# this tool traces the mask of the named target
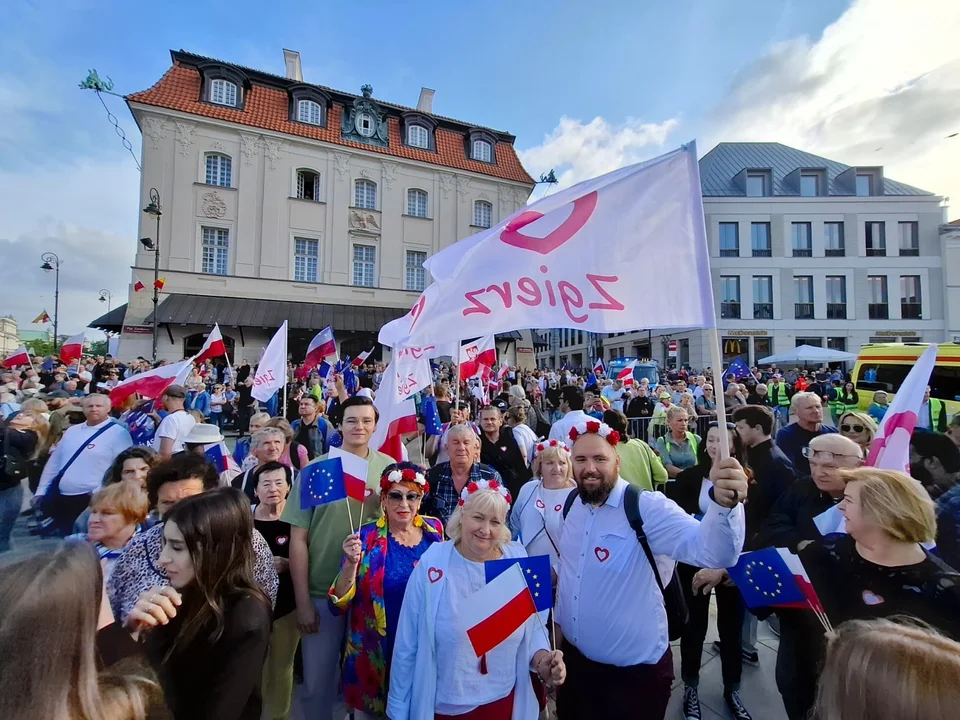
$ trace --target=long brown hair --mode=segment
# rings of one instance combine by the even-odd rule
[[[243,492],[233,488],[220,488],[181,500],[168,511],[163,520],[175,523],[181,532],[192,561],[195,579],[184,591],[184,620],[165,657],[164,663],[179,649],[187,648],[196,639],[205,635],[209,642],[217,642],[223,631],[227,600],[242,595],[258,598],[269,607],[270,602],[254,578],[253,519],[249,500]]]

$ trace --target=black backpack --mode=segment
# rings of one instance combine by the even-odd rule
[[[643,520],[639,510],[639,500],[641,492],[648,492],[628,483],[624,494],[623,507],[630,526],[634,531],[648,561],[663,599],[668,621],[668,636],[671,641],[679,640],[689,619],[689,614],[676,567],[670,580],[665,587],[662,581],[652,552],[643,528]],[[575,487],[566,498],[562,512],[565,519],[580,491]]]

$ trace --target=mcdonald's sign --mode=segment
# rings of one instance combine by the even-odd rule
[[[741,341],[737,339],[725,338],[723,344],[723,354],[726,356],[734,356],[742,354]]]

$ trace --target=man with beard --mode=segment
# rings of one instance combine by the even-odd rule
[[[947,564],[956,569],[960,567],[960,450],[948,436],[933,433],[915,432],[910,440],[910,475],[921,483],[937,505],[937,553]]]
[[[580,494],[570,502],[560,546],[560,564],[556,615],[568,677],[557,693],[558,720],[577,720],[588,717],[621,718],[638,717],[638,701],[644,708],[643,718],[661,720],[665,714],[674,673],[668,635],[668,620],[661,591],[625,508],[627,482],[619,476],[618,434],[602,422],[583,420],[570,430],[573,470]],[[700,523],[659,492],[644,492],[639,495],[639,514],[651,552],[662,557],[660,576],[670,578],[673,559],[701,567],[723,568],[735,565],[744,540],[744,515],[740,503],[746,498],[749,481],[736,459],[722,460],[714,474],[704,518]]]

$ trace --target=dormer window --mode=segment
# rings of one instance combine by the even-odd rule
[[[749,197],[764,197],[769,194],[767,186],[767,175],[764,173],[748,173],[746,177],[746,195]]]
[[[803,197],[815,197],[820,195],[820,178],[819,174],[808,172],[800,174],[800,195]]]
[[[407,128],[407,144],[413,147],[425,149],[429,149],[429,132],[425,127],[418,125],[409,125]]]
[[[197,68],[202,77],[201,90],[201,101],[243,111],[246,98],[246,94],[250,87],[249,80],[243,72],[233,67],[210,61],[199,64]]]
[[[289,121],[321,127],[326,127],[327,111],[330,105],[330,99],[326,94],[317,88],[304,84],[295,84],[288,89],[290,101],[289,108]]]
[[[484,162],[492,162],[492,146],[487,140],[475,140],[473,143],[472,159]]]
[[[312,100],[300,100],[298,103],[298,121],[304,123],[315,125],[321,124],[322,113],[320,105],[316,102]]]
[[[210,102],[231,107],[237,107],[237,85],[225,79],[216,79],[211,82],[210,91]]]
[[[868,197],[873,195],[873,178],[872,174],[866,173],[858,173],[856,176],[856,196],[861,197]]]
[[[373,115],[369,113],[361,112],[356,116],[356,128],[358,133],[364,137],[372,137],[376,131],[376,121]]]
[[[401,116],[401,124],[402,136],[405,146],[433,152],[436,151],[435,140],[436,122],[428,115],[413,111],[406,111]]]

